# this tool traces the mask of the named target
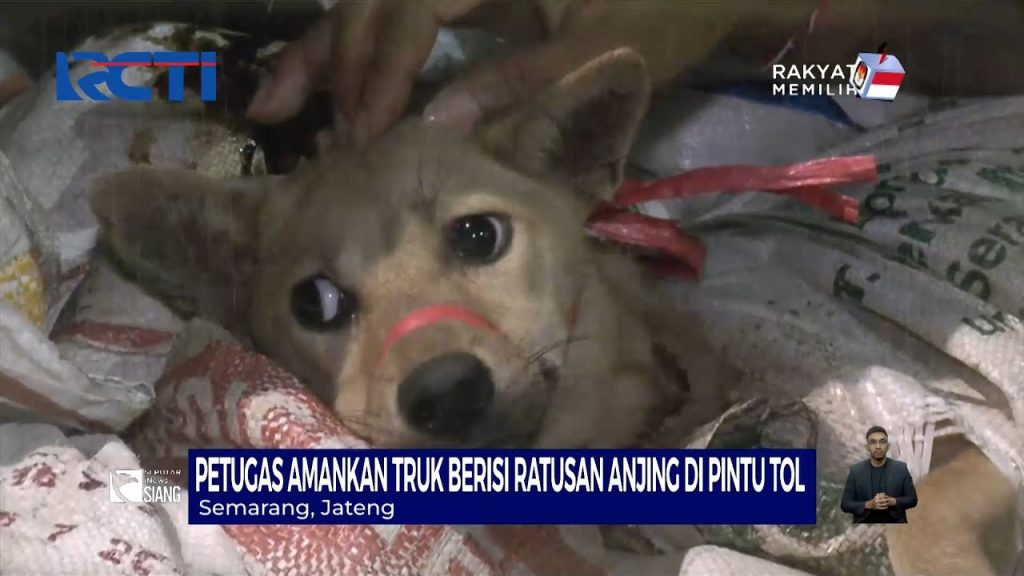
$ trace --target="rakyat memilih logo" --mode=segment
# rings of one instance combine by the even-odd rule
[[[883,43],[876,53],[860,53],[853,66],[853,73],[850,79],[850,84],[856,91],[857,96],[864,99],[893,101],[905,76],[905,70],[897,57],[886,52],[886,43]]]

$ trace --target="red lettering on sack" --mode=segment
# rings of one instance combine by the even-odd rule
[[[145,549],[140,549],[136,554],[132,563],[132,569],[134,573],[140,576],[149,576],[154,565],[146,566],[146,563],[155,560],[159,563],[165,562],[169,559],[165,556]]]
[[[79,525],[75,524],[69,524],[55,523],[54,526],[57,529],[47,537],[47,541],[54,542],[61,536],[68,533],[73,530]]]
[[[81,474],[87,479],[82,481],[78,485],[78,489],[86,491],[90,491],[101,488],[105,485],[103,482],[95,478],[85,471]]]
[[[55,486],[57,476],[52,467],[44,463],[37,463],[17,469],[13,471],[14,486],[22,486],[27,479],[37,486],[51,488]]]
[[[125,556],[131,553],[133,547],[127,541],[117,538],[111,538],[110,543],[115,547],[98,552],[99,557],[114,564],[120,565]]]

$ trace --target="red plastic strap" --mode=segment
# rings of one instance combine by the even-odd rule
[[[856,199],[830,191],[825,186],[877,181],[877,164],[872,155],[823,159],[786,166],[769,167],[759,166],[724,166],[696,169],[670,178],[640,182],[626,182],[618,192],[612,203],[598,206],[587,221],[587,227],[601,236],[628,246],[648,248],[671,258],[679,265],[662,263],[661,272],[689,278],[700,278],[706,258],[706,251],[700,241],[680,230],[673,222],[639,214],[628,210],[628,206],[650,201],[680,199],[703,194],[757,191],[786,195],[851,224],[857,224],[859,216],[859,203]]]
[[[679,199],[709,193],[732,193],[750,191],[759,191],[791,195],[801,199],[808,197],[808,190],[818,188],[810,197],[837,196],[836,200],[822,203],[827,205],[844,206],[857,206],[857,201],[824,190],[825,186],[873,181],[878,177],[874,156],[866,155],[818,160],[786,166],[721,166],[696,169],[670,178],[650,181],[625,183],[615,196],[615,204],[632,205],[657,200]],[[848,217],[844,210],[838,217]]]
[[[706,250],[700,241],[688,235],[678,228],[675,222],[632,212],[610,204],[603,204],[593,211],[587,222],[588,228],[603,237],[625,245],[647,248],[663,253],[679,263],[677,267],[668,262],[660,262],[662,274],[684,277],[694,279],[698,278],[703,270]]]
[[[450,305],[433,305],[416,309],[409,313],[396,323],[387,336],[381,350],[377,363],[380,363],[394,344],[404,337],[416,331],[436,323],[444,321],[452,321],[464,323],[481,330],[491,332],[498,332],[497,327],[476,313],[466,308]]]
[[[848,196],[837,194],[819,186],[810,186],[780,191],[780,193],[794,198],[810,206],[850,224],[857,224],[859,217],[859,202],[855,199]]]

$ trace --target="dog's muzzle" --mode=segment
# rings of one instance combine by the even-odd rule
[[[399,411],[405,422],[418,431],[439,439],[461,440],[466,438],[490,412],[495,395],[495,386],[491,372],[487,365],[475,355],[468,352],[459,351],[445,353],[424,361],[407,374],[399,385],[397,397]],[[440,322],[458,322],[482,331],[495,333],[500,332],[493,324],[479,315],[463,307],[447,305],[435,305],[415,309],[397,322],[387,336],[378,359],[378,365],[383,361],[389,351],[398,341],[414,332]]]
[[[402,416],[409,425],[422,432],[438,438],[465,439],[490,411],[495,395],[495,386],[489,368],[475,355],[464,352],[454,352],[437,356],[419,365],[401,381],[398,391],[398,407]]]

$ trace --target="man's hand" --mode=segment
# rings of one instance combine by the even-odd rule
[[[468,129],[484,118],[522,102],[586,62],[609,50],[626,46],[642,54],[655,88],[693,67],[725,40],[742,54],[744,44],[765,59],[780,48],[795,31],[805,28],[817,0],[796,0],[789,2],[693,2],[662,0],[430,0],[339,0],[307,33],[284,50],[268,83],[257,92],[248,112],[249,118],[266,123],[282,122],[298,113],[314,90],[323,85],[331,89],[339,121],[358,146],[391,126],[406,110],[415,79],[430,54],[440,27],[464,25],[488,13],[477,25],[518,41],[519,46],[509,57],[485,62],[441,92],[424,112],[425,119]],[[965,11],[954,3],[897,9],[882,0],[858,0],[829,6],[825,27],[817,31],[793,57],[796,63],[801,53],[815,63],[847,57],[881,34],[880,23],[888,22],[895,38],[909,29],[934,34],[945,23],[960,23]],[[1006,38],[1019,38],[1020,8],[1013,6],[972,12],[986,22],[981,39],[971,40],[976,52],[993,66],[1002,66],[995,76],[1004,84],[1024,83],[1024,75],[1005,74],[1005,62],[1013,62],[1022,41],[1010,46]],[[982,85],[960,79],[964,86]],[[975,73],[986,68],[980,65],[971,68]],[[1008,43],[999,53],[998,42]],[[908,52],[905,62],[915,62]]]
[[[425,119],[463,128],[470,127],[482,119],[519,104],[597,56],[620,47],[631,47],[643,57],[652,83],[658,88],[704,59],[732,29],[740,14],[739,9],[728,3],[600,0],[572,3],[556,0],[539,0],[538,5],[546,14],[547,37],[543,42],[524,48],[503,59],[483,63],[440,93],[424,110]],[[561,12],[553,7],[566,7]]]
[[[4,78],[0,78],[0,107],[31,87],[31,80],[25,75],[20,73],[16,73]]]
[[[886,507],[891,507],[896,506],[897,502],[895,498],[890,496],[886,496],[885,498],[886,503]]]
[[[865,505],[865,508],[879,510],[883,510],[888,508],[889,504],[889,497],[884,493],[878,493],[873,499],[868,501]]]
[[[282,52],[270,81],[258,91],[248,111],[249,118],[271,124],[295,116],[315,89],[324,83],[331,88],[337,114],[346,118],[350,137],[358,146],[390,127],[404,112],[416,77],[429,55],[441,26],[457,24],[478,15],[481,7],[491,11],[491,25],[510,35],[514,32],[494,12],[522,9],[524,0],[503,3],[492,0],[420,0],[413,2],[370,0],[363,2],[339,1],[312,29]],[[705,57],[732,28],[741,11],[729,3],[598,0],[571,3],[564,0],[533,0],[542,20],[541,40],[522,47],[506,58],[481,63],[465,77],[444,89],[424,111],[425,119],[467,130],[485,117],[521,103],[591,59],[616,48],[631,47],[644,57],[654,85],[663,84]]]
[[[865,509],[883,510],[889,507],[890,505],[895,504],[895,499],[889,497],[884,493],[879,493],[872,499],[865,503]]]
[[[316,88],[323,84],[329,86],[335,103],[336,117],[347,118],[353,140],[360,142],[389,126],[403,113],[417,75],[425,63],[435,42],[440,26],[450,24],[488,0],[419,0],[412,2],[396,2],[388,0],[370,0],[358,2],[339,1],[303,36],[289,45],[280,55],[271,78],[255,95],[247,113],[250,118],[267,123],[280,122],[297,114]]]

